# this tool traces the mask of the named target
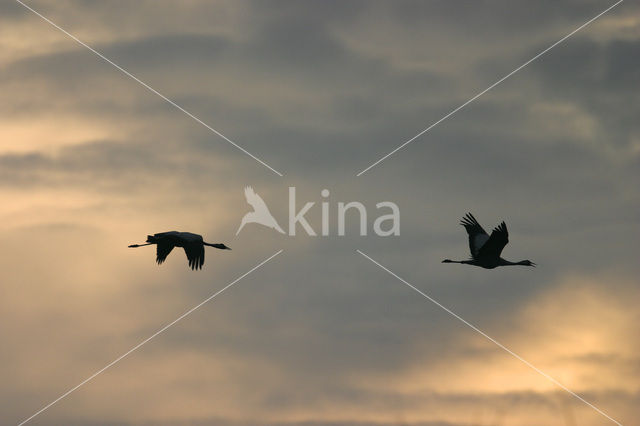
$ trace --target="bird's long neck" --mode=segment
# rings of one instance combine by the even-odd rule
[[[525,260],[517,262],[513,262],[500,258],[499,262],[499,266],[519,266],[517,265],[524,266],[528,266]]]
[[[214,247],[220,249],[224,249],[226,246],[224,244],[210,243],[204,242],[202,243],[206,246],[209,246]]]
[[[130,248],[135,248],[145,246],[151,245],[156,243],[147,243],[145,244],[134,244],[127,246]]]

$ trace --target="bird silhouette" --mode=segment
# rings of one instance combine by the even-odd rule
[[[471,259],[467,260],[457,261],[446,259],[441,262],[446,263],[454,263],[467,264],[481,267],[487,269],[492,269],[501,266],[519,265],[526,266],[537,266],[529,260],[524,260],[517,262],[511,262],[500,257],[501,252],[508,242],[508,232],[507,227],[504,221],[499,224],[492,232],[490,237],[471,213],[467,213],[460,223],[466,230],[468,234],[469,244],[471,255]]]
[[[257,223],[268,227],[274,229],[283,234],[285,233],[272,215],[263,199],[254,191],[252,187],[248,186],[245,189],[245,196],[247,203],[253,207],[254,211],[245,214],[241,221],[241,223],[236,233],[237,236],[246,223]]]
[[[187,232],[169,231],[147,236],[146,244],[132,244],[127,247],[134,248],[156,244],[157,246],[157,254],[156,261],[159,265],[163,263],[174,247],[182,247],[187,257],[189,265],[192,270],[201,269],[204,263],[205,257],[205,250],[204,246],[209,246],[221,249],[232,250],[224,244],[212,244],[203,241],[203,236]]]

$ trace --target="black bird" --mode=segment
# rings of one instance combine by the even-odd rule
[[[203,242],[203,236],[187,232],[169,231],[147,236],[146,244],[132,244],[127,247],[134,248],[155,244],[157,245],[157,254],[156,261],[159,265],[163,263],[174,247],[183,247],[192,270],[201,269],[204,263],[205,255],[205,250],[204,246],[209,246],[221,249],[232,250],[224,244],[214,244]]]
[[[466,230],[468,234],[469,244],[471,255],[471,259],[467,260],[457,261],[446,259],[441,262],[446,263],[456,263],[467,264],[481,267],[487,269],[492,269],[501,266],[517,265],[528,266],[537,266],[529,260],[523,260],[519,262],[510,262],[500,257],[501,252],[508,242],[508,231],[504,221],[493,230],[490,237],[471,213],[467,213],[460,223]]]

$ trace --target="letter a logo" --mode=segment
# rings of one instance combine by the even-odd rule
[[[243,218],[236,234],[237,236],[246,223],[257,223],[273,229],[283,234],[285,233],[270,212],[266,204],[260,196],[249,186],[244,191],[247,203],[253,207],[253,211],[248,213]]]

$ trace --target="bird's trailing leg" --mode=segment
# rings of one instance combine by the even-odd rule
[[[445,259],[441,262],[444,263],[453,263],[468,264],[471,262],[467,261],[456,261],[449,259]]]

